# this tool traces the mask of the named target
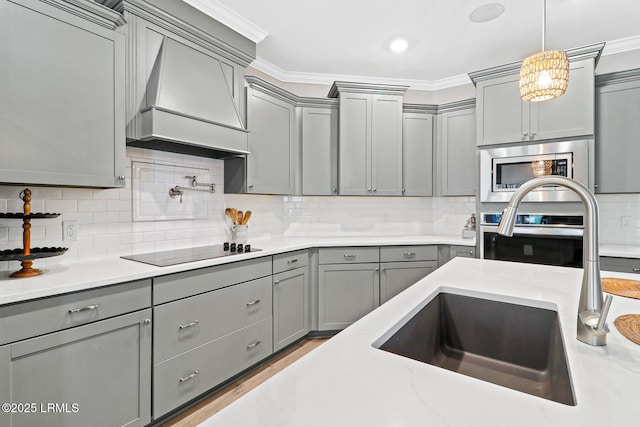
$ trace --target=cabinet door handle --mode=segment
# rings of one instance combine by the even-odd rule
[[[635,272],[640,272],[640,268],[633,268],[632,271]]]
[[[287,263],[287,264],[291,264],[299,262],[298,261],[298,259],[290,259],[292,260],[288,260]]]
[[[533,130],[531,133],[531,136],[535,136],[536,134],[535,130],[534,132]]]
[[[346,259],[355,259],[356,257],[356,255],[354,254],[345,254],[342,256]]]
[[[199,322],[198,320],[195,320],[187,324],[181,325],[179,325],[179,330],[181,330],[189,328],[196,326]]]
[[[274,285],[278,285],[280,282],[280,280],[274,280]]]
[[[71,309],[68,310],[69,313],[72,314],[86,311],[95,310],[100,306],[97,304],[92,304],[94,305],[90,305],[83,307]]]
[[[377,192],[377,188],[373,188],[373,192]]]
[[[192,374],[188,375],[189,376],[179,378],[179,382],[181,383],[189,380],[194,378],[198,376],[199,372],[198,370],[195,370]]]
[[[333,193],[337,193],[337,189],[335,186],[332,190]]]
[[[247,303],[246,304],[247,307],[250,307],[259,303],[260,303],[260,299],[256,299],[256,300],[251,301]]]
[[[474,255],[473,251],[469,251],[469,255],[473,256]]]
[[[252,189],[253,188],[253,184],[251,184],[247,186],[249,187],[247,188]]]
[[[405,258],[410,258],[415,256],[417,254],[414,252],[406,252],[403,254]]]
[[[383,267],[380,269],[384,272],[387,270],[385,269],[387,268]]]
[[[256,341],[246,346],[247,350],[253,349],[254,348],[260,344],[261,342],[260,340],[256,340]]]
[[[146,325],[150,325],[152,323],[151,319],[144,319],[143,323]]]
[[[118,178],[118,180],[124,181],[125,179],[125,175],[119,175]]]
[[[530,134],[528,132],[523,132],[523,137],[526,137]]]

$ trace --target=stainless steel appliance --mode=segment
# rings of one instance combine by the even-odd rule
[[[590,152],[592,148],[592,141],[586,139],[566,141],[510,146],[498,146],[480,149],[480,197],[482,202],[505,202],[509,200],[514,191],[527,181],[533,178],[553,175],[571,178],[589,187],[593,184],[588,171],[594,169],[589,167]],[[563,201],[579,201],[578,197],[574,193],[563,187],[552,185],[546,185],[529,193],[524,200],[530,202]]]
[[[497,233],[498,226],[502,213],[482,213],[480,231],[480,258],[572,267],[582,267],[583,249],[583,222],[583,215],[544,214],[526,213],[517,215],[513,236],[509,237],[502,236]]]
[[[230,244],[226,243],[223,245],[216,245],[196,247],[155,252],[123,256],[121,258],[162,267],[203,260],[222,257],[231,256],[248,252],[253,252],[260,251],[261,249],[249,247],[247,251],[244,247],[239,252],[235,244]]]

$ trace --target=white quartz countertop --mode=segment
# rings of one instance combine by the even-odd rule
[[[133,261],[118,258],[99,261],[85,262],[41,268],[45,274],[30,278],[9,278],[10,273],[20,268],[17,262],[10,263],[13,269],[9,271],[0,271],[0,305],[12,303],[94,288],[189,270],[271,255],[296,250],[318,247],[353,246],[417,245],[426,244],[441,244],[475,246],[475,239],[465,239],[455,236],[424,235],[420,236],[341,237],[281,238],[251,241],[252,247],[263,249],[260,251],[164,267],[158,267]],[[33,266],[39,268],[37,259]]]
[[[593,347],[576,340],[577,307],[583,270],[578,269],[464,258],[456,258],[362,319],[203,423],[201,427],[255,426],[266,427],[303,426],[307,427],[478,426],[637,426],[640,418],[637,389],[640,384],[640,347],[623,337],[613,325],[613,320],[621,314],[640,313],[640,301],[614,296],[608,320],[611,330],[607,346]],[[499,386],[376,349],[371,345],[441,290],[547,308],[556,308],[559,315],[577,406],[568,406]],[[615,273],[620,277],[636,278],[631,274]]]

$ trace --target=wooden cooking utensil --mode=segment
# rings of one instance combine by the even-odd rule
[[[238,211],[237,225],[238,224],[243,224],[243,211]]]
[[[246,211],[245,213],[242,221],[241,224],[246,225],[248,222],[251,216],[251,211]]]
[[[225,211],[226,216],[230,218],[233,223],[234,220],[232,210],[230,208],[226,208]],[[235,225],[235,222],[234,223]]]

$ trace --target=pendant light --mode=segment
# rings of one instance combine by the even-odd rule
[[[554,99],[563,95],[567,88],[569,81],[569,62],[567,52],[556,50],[545,51],[546,11],[546,0],[543,0],[542,43],[542,51],[528,57],[523,61],[520,70],[519,87],[521,99],[528,102],[536,102]]]

